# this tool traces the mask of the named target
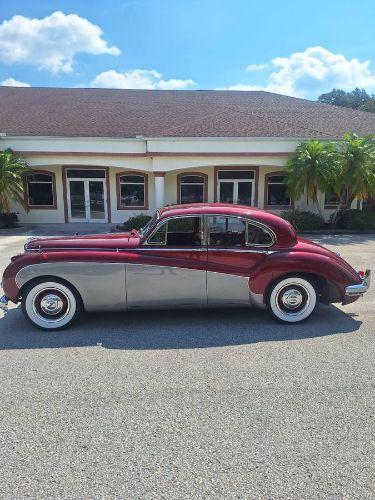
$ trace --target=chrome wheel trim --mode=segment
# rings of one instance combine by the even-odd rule
[[[291,277],[283,280],[275,285],[270,296],[270,306],[275,316],[283,321],[292,323],[301,321],[307,318],[313,311],[316,305],[317,299],[315,288],[305,279],[297,277]]]
[[[54,282],[46,282],[35,285],[29,292],[25,300],[25,310],[30,320],[38,326],[50,329],[59,328],[69,323],[74,316],[77,309],[77,303],[74,295],[69,288],[62,284]]]

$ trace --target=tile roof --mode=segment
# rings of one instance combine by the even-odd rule
[[[0,87],[0,132],[8,135],[82,137],[133,137],[141,135],[147,137],[247,137],[340,138],[344,132],[355,132],[360,135],[375,133],[375,113],[369,113],[261,91],[180,91],[36,88]]]

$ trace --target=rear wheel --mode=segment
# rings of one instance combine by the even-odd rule
[[[56,330],[68,327],[78,316],[81,310],[81,303],[80,298],[77,292],[66,284],[58,281],[40,281],[32,283],[26,287],[22,294],[22,310],[29,321],[34,325],[41,329],[50,330]]]
[[[279,321],[285,323],[299,323],[307,319],[315,310],[317,303],[317,293],[313,284],[309,281],[302,277],[296,276],[283,278],[275,283],[268,294],[267,303],[267,307],[275,318]]]

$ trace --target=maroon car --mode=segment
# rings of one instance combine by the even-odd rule
[[[253,306],[267,308],[276,319],[285,323],[297,323],[309,318],[319,302],[348,304],[358,299],[369,287],[370,271],[358,272],[336,254],[308,240],[297,238],[294,228],[285,220],[269,212],[245,206],[220,204],[210,204],[176,205],[159,210],[145,228],[125,233],[38,239],[34,239],[25,244],[25,253],[13,257],[3,276],[4,296],[1,300],[4,305],[10,300],[16,303],[21,301],[23,312],[34,325],[43,329],[56,329],[67,327],[83,309],[87,311],[120,311],[137,309]]]

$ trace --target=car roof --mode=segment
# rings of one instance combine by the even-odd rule
[[[197,214],[205,213],[210,215],[210,213],[232,215],[250,215],[255,212],[268,213],[261,209],[244,205],[239,205],[220,203],[193,203],[191,204],[186,204],[172,205],[162,208],[159,212],[161,218],[180,215]]]

